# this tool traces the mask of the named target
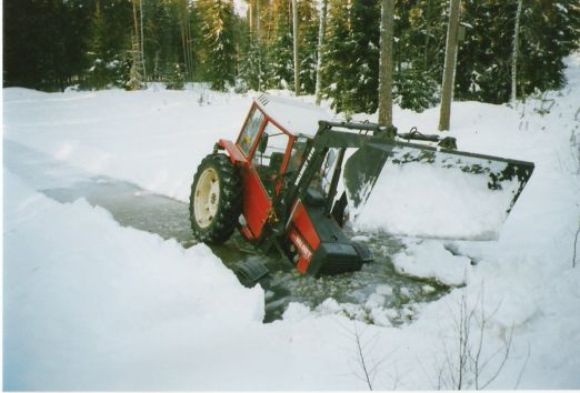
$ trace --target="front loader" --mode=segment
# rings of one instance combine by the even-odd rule
[[[466,184],[475,185],[494,195],[494,208],[499,208],[502,220],[506,218],[533,172],[533,163],[457,151],[454,137],[441,138],[437,135],[424,135],[414,130],[406,134],[397,134],[396,129],[383,127],[372,123],[336,122],[325,112],[315,107],[268,95],[262,95],[254,101],[236,141],[219,140],[211,153],[200,164],[194,178],[190,200],[190,215],[194,239],[213,244],[225,242],[237,228],[246,240],[265,252],[276,248],[301,273],[315,276],[355,271],[374,258],[365,244],[350,240],[342,229],[351,215],[355,215],[363,207],[386,164],[403,168],[436,167],[466,177]]]

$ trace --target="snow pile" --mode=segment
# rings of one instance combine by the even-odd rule
[[[470,259],[464,256],[455,256],[438,241],[407,241],[407,248],[402,252],[394,255],[393,262],[398,272],[414,276],[428,278],[452,286],[457,286],[465,283],[470,267]]]
[[[174,241],[163,241],[155,235],[119,227],[101,208],[92,208],[83,200],[70,205],[61,205],[31,191],[9,172],[5,172],[5,187],[9,192],[5,201],[5,295],[4,300],[5,370],[5,389],[86,389],[123,388],[123,377],[115,374],[124,369],[122,364],[138,362],[145,368],[165,367],[159,361],[159,351],[166,347],[178,348],[183,345],[199,349],[219,344],[223,337],[215,335],[216,327],[236,325],[240,328],[261,322],[263,315],[263,291],[258,287],[248,291],[239,285],[235,276],[203,245],[185,251]],[[190,361],[195,361],[193,352]]]

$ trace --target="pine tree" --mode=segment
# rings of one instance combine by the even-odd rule
[[[257,23],[257,21],[261,21],[267,13],[264,9],[261,1],[253,0],[248,3],[248,14],[246,23],[239,23],[237,36],[246,38],[240,41],[240,56],[241,60],[240,69],[240,77],[243,82],[243,86],[237,86],[240,91],[251,89],[258,91],[264,90],[268,76],[267,46],[265,43],[265,35],[262,30],[263,23]]]
[[[197,1],[204,46],[203,56],[206,64],[206,73],[207,79],[211,84],[212,88],[219,91],[224,91],[228,85],[233,85],[236,73],[236,65],[237,59],[234,38],[234,13],[233,0],[199,0]]]
[[[323,68],[323,73],[329,85],[325,90],[326,95],[333,100],[333,107],[338,111],[371,113],[377,110],[379,47],[379,31],[380,9],[379,5],[376,1],[366,0],[332,0],[330,4],[328,26],[328,43],[326,56],[327,60],[326,64]]]
[[[141,73],[142,68],[141,55],[141,50],[137,36],[134,36],[132,42],[132,48],[130,52],[131,56],[131,65],[129,73],[129,80],[125,84],[126,89],[132,91],[141,89],[143,86],[143,76]]]
[[[466,41],[462,45],[463,56],[459,57],[457,80],[457,97],[495,103],[502,103],[510,100],[512,79],[513,35],[517,11],[517,2],[494,0],[464,0],[464,20],[469,27]],[[538,91],[561,88],[564,82],[564,65],[562,59],[578,46],[580,20],[577,2],[565,0],[531,0],[522,4],[521,24],[519,37],[518,78],[518,94],[528,95]]]
[[[395,100],[401,107],[421,111],[438,103],[438,92],[442,74],[446,29],[446,21],[443,16],[443,2],[436,0],[419,0],[414,3],[400,2],[396,8],[395,31],[396,43],[394,47],[394,62],[396,66],[394,74],[394,94]]]
[[[342,112],[345,108],[343,94],[347,89],[347,74],[352,71],[350,67],[349,55],[346,43],[350,38],[351,33],[350,12],[349,4],[347,0],[329,0],[327,28],[328,29],[327,40],[325,47],[325,57],[326,61],[322,64],[321,70],[323,79],[328,83],[323,89],[323,95],[332,100],[332,107],[338,112]]]
[[[310,94],[314,93],[316,81],[317,55],[317,48],[319,21],[318,11],[314,0],[302,0],[298,3],[299,15],[299,32],[300,72],[300,89],[303,93]]]
[[[107,28],[101,7],[101,1],[96,0],[95,10],[91,25],[91,36],[88,55],[91,62],[91,65],[88,71],[88,83],[90,87],[97,89],[102,89],[112,82],[111,74],[107,68],[106,65],[108,58],[106,43]]]
[[[521,69],[519,73],[519,87],[524,94],[530,94],[536,91],[562,88],[565,82],[563,58],[580,46],[580,6],[576,0],[554,0],[550,1],[530,0],[523,8],[521,26],[521,62]],[[512,6],[512,15],[515,15],[516,9]],[[508,97],[502,97],[505,102]]]
[[[274,24],[274,31],[269,51],[270,74],[268,80],[268,88],[288,88],[294,83],[293,73],[294,67],[293,63],[292,48],[291,17],[291,8],[288,0],[273,0],[272,5],[272,11],[275,19]]]

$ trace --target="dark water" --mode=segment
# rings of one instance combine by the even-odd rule
[[[252,260],[262,263],[270,270],[270,274],[259,282],[266,292],[266,323],[280,318],[290,302],[298,302],[314,308],[330,297],[341,303],[351,304],[347,310],[340,310],[344,314],[373,323],[372,308],[381,308],[385,310],[385,315],[392,324],[400,324],[413,319],[414,304],[435,300],[447,293],[448,288],[440,284],[399,274],[394,269],[390,256],[401,250],[403,246],[397,239],[386,234],[365,235],[363,239],[370,247],[376,260],[367,264],[358,272],[318,278],[308,277],[298,274],[286,260],[276,254],[266,255],[257,254],[237,232],[231,240],[220,246],[211,246],[212,251],[235,273],[240,264]],[[174,238],[187,248],[195,244],[191,236],[188,207],[186,203],[143,190],[135,185],[105,177],[96,177],[75,183],[69,187],[44,189],[43,193],[60,202],[67,203],[83,198],[93,205],[99,206],[109,211],[115,220],[122,225],[157,234],[165,239]]]
[[[395,238],[386,234],[365,234],[364,238],[375,256],[375,261],[365,265],[361,271],[316,279],[299,275],[286,260],[277,255],[257,255],[237,232],[229,241],[220,246],[211,246],[212,251],[229,268],[237,273],[240,264],[250,261],[261,262],[271,273],[259,282],[265,291],[265,322],[269,322],[280,318],[290,302],[297,302],[314,309],[327,299],[332,298],[341,304],[348,304],[332,311],[371,323],[398,325],[412,320],[418,304],[435,300],[447,293],[449,288],[434,282],[402,275],[396,272],[390,256],[403,249],[403,245]],[[190,229],[188,205],[181,201],[147,191],[134,184],[103,176],[92,176],[16,143],[5,140],[5,166],[20,177],[27,179],[49,197],[62,203],[68,203],[84,198],[92,205],[106,209],[119,224],[159,235],[165,239],[176,239],[185,249],[194,245]]]

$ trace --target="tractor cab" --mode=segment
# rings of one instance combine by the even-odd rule
[[[313,135],[311,131],[317,129],[319,119],[329,117],[328,113],[308,105],[303,105],[281,97],[262,95],[253,102],[234,146],[225,147],[232,157],[232,150],[238,150],[240,158],[237,162],[239,166],[243,185],[242,232],[247,239],[257,239],[261,237],[263,228],[267,221],[275,216],[273,205],[276,200],[280,200],[283,192],[296,174],[304,160],[304,152]]]

